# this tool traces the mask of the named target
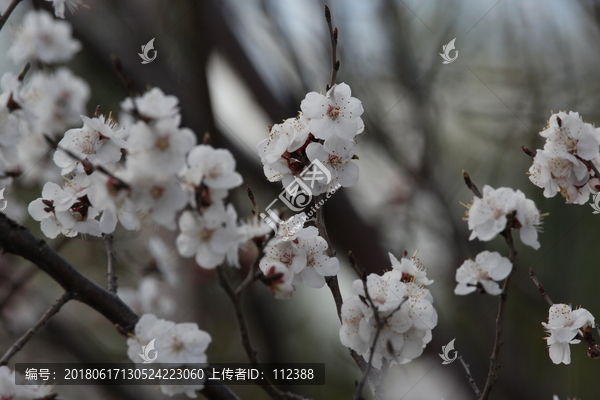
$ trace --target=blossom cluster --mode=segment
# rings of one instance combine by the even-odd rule
[[[548,127],[539,134],[546,139],[543,149],[536,151],[533,163],[529,170],[531,182],[544,190],[544,197],[554,197],[558,192],[565,198],[567,203],[584,204],[589,200],[590,194],[598,192],[600,182],[596,179],[591,179],[594,173],[592,167],[600,168],[600,129],[582,121],[578,113],[572,111],[568,113],[562,112],[553,114],[548,121]]]
[[[548,323],[541,322],[549,336],[546,339],[551,360],[556,364],[570,364],[571,360],[571,354],[569,345],[580,343],[581,339],[575,339],[579,335],[584,335],[592,329],[595,325],[595,320],[592,314],[584,308],[579,308],[573,311],[570,305],[566,304],[555,304],[550,307],[549,314]]]
[[[486,185],[483,189],[481,198],[475,196],[473,202],[469,207],[467,213],[468,228],[472,231],[470,240],[477,238],[483,241],[489,241],[508,228],[515,228],[520,230],[520,238],[523,243],[537,250],[540,246],[537,237],[537,228],[540,223],[540,214],[533,201],[526,198],[522,191],[503,187],[496,189]],[[511,226],[507,226],[510,217],[512,221]]]
[[[259,267],[264,274],[275,297],[280,299],[289,298],[294,290],[294,285],[303,283],[312,288],[322,288],[325,284],[325,277],[338,275],[339,269],[339,259],[327,256],[328,242],[318,234],[318,228],[311,226],[297,229],[298,226],[302,226],[306,218],[303,212],[282,222],[276,236],[271,239],[267,244],[264,251],[265,255],[259,262]]]
[[[434,282],[428,279],[418,259],[414,257],[399,260],[390,253],[392,269],[381,276],[376,274],[368,274],[366,282],[359,280],[354,281],[353,286],[354,295],[344,301],[342,308],[342,325],[340,329],[340,338],[342,343],[364,357],[367,361],[372,357],[372,366],[380,369],[384,362],[402,364],[407,363],[420,356],[425,346],[432,339],[431,331],[437,324],[438,315],[432,304],[433,298],[426,286]],[[375,343],[378,328],[380,332]]]
[[[132,362],[141,363],[142,359],[140,355],[144,353],[143,347],[154,341],[156,353],[156,362],[174,364],[171,366],[179,366],[197,363],[207,363],[207,357],[205,352],[212,339],[208,333],[199,329],[197,323],[178,323],[158,318],[152,314],[143,314],[135,326],[135,334],[127,340],[128,349],[127,353]],[[203,389],[203,385],[172,385],[161,385],[161,391],[170,396],[184,392],[191,398],[197,397],[195,391]]]
[[[317,184],[311,186],[312,194],[316,195],[332,191],[339,186],[350,187],[357,183],[359,175],[358,166],[352,162],[356,142],[355,137],[365,129],[361,117],[363,110],[361,101],[351,96],[351,89],[347,84],[341,83],[331,87],[325,95],[314,92],[309,92],[301,103],[301,111],[297,117],[288,119],[271,127],[268,138],[257,144],[257,150],[263,164],[266,177],[273,182],[282,181],[284,187],[288,187],[297,176],[312,162],[318,160],[327,168],[331,175],[331,181],[326,182],[325,178],[318,179]]]

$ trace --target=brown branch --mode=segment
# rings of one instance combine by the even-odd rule
[[[22,0],[12,0],[12,1],[7,8],[0,18],[0,30],[1,30],[13,11]]]
[[[533,269],[534,268],[529,268],[529,273],[530,277],[539,290],[540,294],[551,307],[554,303],[553,302],[548,295],[543,286],[539,281]]]
[[[326,251],[327,256],[334,257],[335,253],[328,235],[324,219],[324,206],[317,207],[315,218],[315,225],[317,228],[320,236],[324,238],[327,243],[328,247]],[[326,276],[325,280],[333,296],[340,324],[342,322],[341,315],[341,310],[343,303],[343,301],[339,287],[337,276]],[[320,194],[315,199],[315,204],[318,204],[322,200],[324,200],[324,194]]]
[[[256,351],[253,347],[249,335],[249,330],[246,322],[241,303],[241,293],[237,293],[233,289],[227,277],[225,267],[222,265],[217,267],[218,278],[221,285],[230,299],[234,309],[243,347],[251,364],[255,368],[259,368],[259,362]],[[306,399],[302,396],[288,392],[284,392],[275,387],[269,379],[265,377],[266,385],[257,380],[255,383],[263,389],[272,399],[294,399],[299,400]]]
[[[497,371],[499,367],[499,363],[498,361],[502,339],[503,323],[507,298],[507,291],[510,279],[510,274],[504,282],[500,296],[498,311],[496,319],[496,329],[494,347],[490,359],[490,364],[486,381],[482,394],[479,400],[487,400],[489,396],[497,378]],[[506,229],[502,233],[509,248],[509,258],[514,270],[514,265],[517,252],[514,246],[511,229],[513,225],[513,215],[509,215]]]
[[[481,392],[476,383],[470,372],[469,365],[464,361],[462,355],[461,357],[460,355],[459,360],[465,370],[466,374],[469,384],[475,393],[477,397],[481,396]]]
[[[327,86],[327,92],[335,84],[336,76],[338,71],[340,67],[340,62],[337,58],[337,47],[338,31],[337,27],[333,28],[331,17],[331,13],[329,8],[326,4],[324,7],[325,18],[327,23],[330,36],[332,53],[331,52],[332,60],[332,71],[331,75],[330,82]]]
[[[115,271],[115,255],[113,239],[113,234],[103,234],[104,243],[107,254],[108,261],[107,264],[107,278],[108,284],[107,288],[109,292],[116,294],[117,292],[117,279]]]
[[[69,292],[64,292],[63,294],[43,315],[27,332],[12,345],[0,360],[0,365],[7,365],[8,361],[17,353],[18,353],[34,334],[51,318],[60,311],[63,305],[67,303],[72,298],[72,294]]]
[[[83,302],[103,315],[118,327],[122,333],[132,332],[139,318],[120,298],[97,285],[73,267],[42,240],[36,237],[28,230],[0,213],[0,247],[3,251],[20,256],[32,262],[51,277],[68,292],[72,293],[73,299]]]
[[[466,184],[469,189],[473,192],[476,197],[481,198],[483,197],[477,186],[473,183],[469,175],[466,171],[463,170],[463,177]]]

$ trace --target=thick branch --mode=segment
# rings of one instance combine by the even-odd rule
[[[71,293],[65,292],[43,315],[26,333],[13,344],[0,360],[0,365],[6,365],[12,356],[22,349],[22,348],[36,332],[39,329],[51,318],[60,311],[63,305],[67,303],[72,297]]]
[[[68,292],[72,293],[73,299],[83,302],[103,315],[113,323],[121,328],[123,332],[132,332],[139,318],[133,311],[114,294],[103,289],[83,275],[52,249],[42,240],[36,237],[28,230],[0,213],[0,248],[6,252],[18,255],[32,262],[49,275]]]

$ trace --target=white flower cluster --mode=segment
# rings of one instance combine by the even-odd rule
[[[578,334],[585,335],[586,331],[590,331],[595,325],[595,320],[592,314],[585,309],[581,308],[574,310],[567,304],[555,304],[550,307],[549,314],[548,323],[541,322],[549,335],[546,339],[549,347],[549,354],[552,361],[556,364],[570,364],[571,360],[571,354],[569,345],[580,343],[580,340],[576,338]]]
[[[353,285],[354,296],[345,300],[342,309],[342,326],[339,331],[342,344],[354,350],[368,361],[371,356],[371,351],[378,327],[377,319],[384,322],[374,348],[373,363],[374,368],[381,368],[384,362],[403,364],[411,361],[421,355],[425,346],[432,338],[431,331],[437,324],[438,315],[432,304],[433,298],[430,292],[425,286],[433,282],[427,278],[424,270],[417,258],[402,258],[400,262],[390,253],[392,269],[381,276],[374,274],[367,275],[366,288],[374,308],[367,299],[362,280],[356,280]]]
[[[132,362],[140,363],[144,360],[139,356],[145,352],[141,349],[153,340],[157,356],[156,363],[170,363],[174,367],[188,364],[203,363],[207,362],[206,350],[213,339],[208,333],[199,329],[196,323],[176,323],[162,319],[158,319],[152,314],[143,314],[135,327],[135,335],[127,340],[128,349],[127,353]],[[187,396],[193,398],[197,397],[195,391],[203,389],[203,385],[175,385],[161,385],[161,392],[171,396],[185,392]]]
[[[51,396],[56,396],[51,393],[52,387],[45,385],[17,385],[15,379],[17,373],[6,366],[0,366],[0,399],[15,400],[30,400],[48,398],[53,398]]]
[[[271,127],[269,137],[258,144],[257,150],[263,164],[266,177],[273,182],[281,180],[285,188],[313,161],[318,160],[330,171],[332,180],[328,183],[323,182],[324,178],[311,187],[314,195],[336,190],[339,186],[350,187],[357,183],[359,176],[359,167],[352,162],[354,155],[355,137],[365,129],[361,117],[363,110],[361,101],[351,96],[351,89],[347,84],[342,83],[332,86],[325,95],[314,92],[308,93],[301,103],[301,111],[297,117],[288,119]]]
[[[302,227],[306,218],[303,212],[282,222],[276,236],[268,242],[264,250],[265,254],[258,264],[264,274],[275,297],[282,299],[289,298],[294,290],[294,285],[303,283],[312,288],[322,288],[325,284],[325,277],[338,275],[339,269],[339,262],[337,258],[328,256],[326,252],[328,248],[327,240],[318,235],[318,228],[310,226],[298,229],[298,226]]]
[[[600,155],[599,151],[600,139],[600,129],[582,121],[578,113],[572,111],[568,113],[560,112],[551,116],[546,129],[539,134],[546,139],[543,150],[537,150],[532,165],[529,170],[531,182],[544,190],[544,197],[554,197],[559,191],[567,203],[584,204],[589,200],[590,194],[598,191],[598,180],[591,181],[592,171],[590,164],[600,169]]]
[[[519,229],[521,241],[525,244],[537,250],[540,246],[537,237],[537,227],[540,223],[540,214],[533,201],[526,198],[522,191],[504,187],[495,189],[487,185],[483,187],[482,198],[475,197],[467,212],[468,227],[472,232],[469,240],[477,239],[484,241],[490,241],[507,228],[508,216],[512,215],[513,220],[511,228]]]
[[[473,292],[477,289],[484,291],[491,295],[498,295],[503,292],[496,281],[500,281],[508,277],[512,270],[512,264],[508,258],[502,257],[499,253],[495,252],[484,251],[476,256],[475,260],[466,260],[459,268],[456,272],[456,280],[458,284],[455,289],[455,294],[460,295],[465,295]]]

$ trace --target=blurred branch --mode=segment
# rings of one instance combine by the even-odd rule
[[[51,318],[60,311],[63,305],[72,299],[72,294],[68,291],[63,293],[63,294],[43,315],[26,333],[13,344],[0,360],[0,365],[7,365],[8,361],[23,347],[36,332],[39,329]]]
[[[534,268],[529,268],[529,273],[530,277],[539,290],[540,294],[549,305],[551,306],[554,304],[552,300],[550,298],[542,285],[537,278],[537,277],[533,269]]]
[[[12,1],[7,8],[0,18],[0,31],[14,10],[17,6],[22,0],[12,0]]]
[[[117,290],[117,279],[115,271],[115,255],[113,239],[113,234],[103,234],[104,243],[107,254],[108,261],[107,262],[107,276],[108,284],[107,288],[109,292],[116,294]]]
[[[8,283],[9,287],[0,298],[0,311],[6,305],[13,295],[29,281],[39,270],[36,265],[32,265],[26,269],[19,277]],[[68,241],[68,238],[64,236],[60,236],[51,246],[55,252],[59,252],[62,248]]]

